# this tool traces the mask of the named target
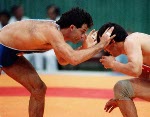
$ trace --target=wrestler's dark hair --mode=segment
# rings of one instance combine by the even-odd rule
[[[78,8],[80,7],[75,7],[68,11],[63,14],[62,15],[58,21],[56,23],[61,26],[60,27],[61,29],[66,28],[67,28],[71,25],[75,25],[78,29],[79,28],[84,24],[88,24],[87,25],[89,29],[93,24],[93,21],[91,15],[82,9]]]
[[[97,36],[97,42],[101,42],[100,41],[99,35],[101,37],[107,28],[115,27],[114,28],[114,29],[111,35],[111,36],[115,34],[116,36],[113,38],[115,42],[121,42],[125,40],[125,39],[128,35],[124,28],[123,28],[119,25],[118,24],[109,22],[109,23],[104,24],[99,30]]]

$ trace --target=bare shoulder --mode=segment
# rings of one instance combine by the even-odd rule
[[[145,41],[149,41],[150,39],[150,35],[144,33],[136,32],[134,33],[133,33],[128,36],[127,37],[125,40],[126,43],[133,43],[131,42],[136,43],[137,43]]]
[[[136,32],[134,33],[133,33],[129,35],[128,35],[126,39],[130,39],[129,40],[131,39],[136,38],[138,37],[140,33]]]
[[[47,37],[47,39],[50,39],[56,36],[57,34],[57,36],[61,35],[60,31],[58,29],[57,24],[52,21],[48,20],[29,20],[30,24],[30,28],[28,28],[32,31],[37,33],[38,31],[38,33],[43,35]]]
[[[134,33],[133,33],[127,36],[125,40],[125,43],[135,43],[139,41],[139,36],[140,38],[141,34],[142,33],[136,32]]]
[[[140,46],[140,37],[139,39],[140,33],[136,32],[134,33],[133,33],[127,36],[125,40],[124,45],[125,49],[134,47],[135,46]]]

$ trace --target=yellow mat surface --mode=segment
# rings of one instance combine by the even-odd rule
[[[59,95],[55,97],[55,95],[51,96],[49,95],[47,96],[46,97],[46,101],[44,117],[122,117],[122,116],[118,108],[116,109],[111,113],[106,113],[103,108],[108,99],[106,98],[97,98],[85,97],[87,98],[81,97],[70,97],[72,96],[67,97],[59,96]],[[54,74],[52,75],[40,75],[42,80],[45,82],[48,88],[54,88],[52,87],[59,88],[68,88],[99,89],[113,90],[112,89],[115,83],[119,80],[128,78],[130,77],[120,76],[95,76],[89,75],[85,76],[81,75],[72,75]],[[18,96],[14,96],[2,95],[4,96],[0,96],[0,117],[28,117],[28,105],[29,97],[28,95]],[[150,117],[150,103],[145,101],[141,101],[137,100],[135,102],[138,112],[139,117]],[[0,88],[9,88],[13,87],[22,88],[22,86],[16,82],[14,81],[9,77],[5,75],[1,75],[0,78]]]

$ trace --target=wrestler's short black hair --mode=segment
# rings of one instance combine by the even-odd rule
[[[67,28],[71,25],[75,25],[78,29],[79,28],[84,24],[88,24],[87,25],[89,29],[93,24],[93,21],[91,15],[82,9],[78,8],[80,7],[76,7],[74,8],[73,8],[67,12],[64,13],[56,23],[59,25],[60,25],[60,27],[61,29],[66,28]]]
[[[125,29],[123,28],[119,25],[118,24],[109,22],[109,23],[104,24],[99,30],[97,36],[97,42],[101,42],[100,41],[99,35],[101,37],[107,28],[115,27],[114,28],[114,29],[111,35],[111,36],[115,34],[116,36],[113,38],[115,42],[121,42],[125,40],[125,39],[128,35]]]

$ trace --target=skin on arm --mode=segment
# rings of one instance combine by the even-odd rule
[[[127,64],[123,64],[115,61],[113,67],[114,70],[120,72],[121,72],[128,75],[136,77],[140,75],[142,72],[143,57],[140,43],[139,43],[137,39],[137,41],[131,37],[132,38],[127,38],[124,44],[125,51],[128,58],[128,62]]]
[[[55,53],[55,54],[60,65],[64,65],[64,66],[69,64],[70,63],[66,61],[66,60],[59,56],[58,51],[57,53],[54,49]]]
[[[96,45],[97,41],[96,42],[97,31],[93,30],[89,33],[88,37],[87,35],[85,35],[84,40],[82,44],[82,46],[78,47],[77,50],[80,50],[89,48],[95,45]],[[70,63],[66,61],[66,60],[59,56],[59,52],[56,52],[55,50],[56,57],[57,55],[57,59],[59,63],[59,64],[64,65],[66,65]]]
[[[102,62],[102,63],[106,68],[110,68],[118,72],[120,72],[124,74],[132,76],[137,77],[142,73],[143,55],[142,54],[141,47],[140,43],[131,37],[132,38],[127,38],[124,44],[124,48],[127,56],[128,58],[128,62],[127,64],[123,64],[119,62],[118,62],[113,58],[115,57],[110,56],[106,56],[101,59],[100,58],[100,62]]]
[[[50,33],[49,31],[49,36],[47,36],[52,38],[49,40],[53,48],[58,55],[59,56],[61,57],[69,63],[69,64],[76,65],[85,61],[89,59],[99,52],[108,44],[109,44],[109,43],[114,36],[114,34],[112,37],[108,37],[104,39],[102,39],[101,43],[99,43],[96,45],[90,48],[81,50],[73,50],[71,46],[70,46],[65,42],[63,37],[61,33],[56,29],[54,30],[52,29]],[[109,31],[110,31],[110,34],[113,30],[113,29],[112,27]]]

